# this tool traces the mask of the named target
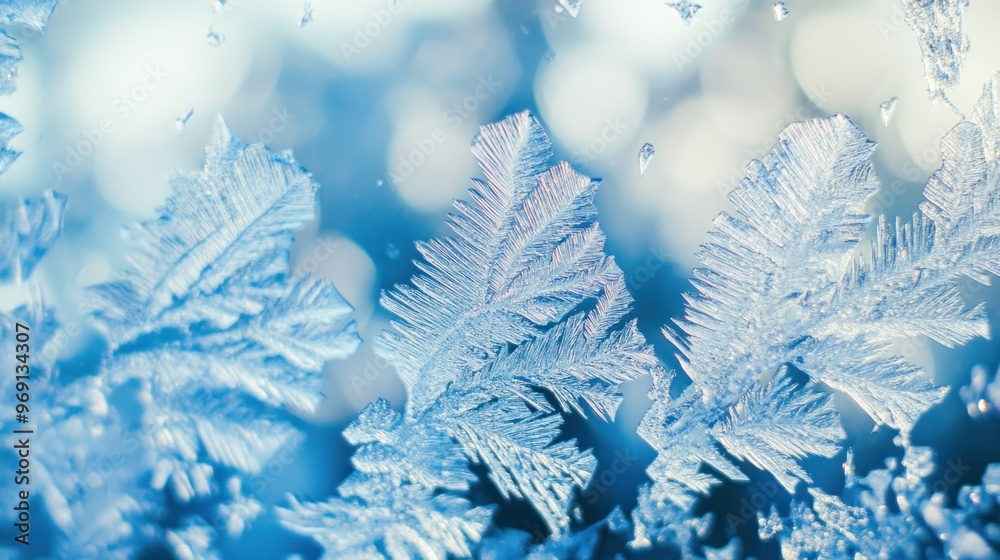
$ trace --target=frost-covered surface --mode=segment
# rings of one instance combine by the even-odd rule
[[[956,108],[947,97],[946,90],[953,88],[959,81],[962,64],[969,49],[969,41],[963,30],[963,20],[964,12],[969,6],[969,0],[899,0],[903,8],[906,21],[916,34],[920,46],[929,98],[933,101],[942,103],[958,112]]]
[[[678,323],[682,335],[665,331],[678,348],[681,364],[693,384],[674,400],[669,396],[670,377],[659,379],[650,396],[655,402],[640,426],[640,433],[660,453],[648,470],[652,480],[635,514],[637,547],[669,538],[661,508],[672,501],[682,520],[695,497],[719,481],[700,469],[704,462],[734,481],[746,479],[729,456],[769,471],[789,491],[810,478],[796,461],[808,455],[832,456],[843,433],[823,387],[847,394],[877,422],[907,433],[919,416],[942,396],[917,366],[891,351],[892,340],[924,336],[950,347],[989,333],[982,304],[967,307],[957,287],[964,278],[984,283],[1000,271],[1000,173],[998,158],[1000,81],[992,80],[969,121],[959,124],[943,138],[943,166],[930,178],[920,210],[911,220],[875,220],[875,240],[867,247],[861,244],[861,233],[872,218],[863,211],[865,200],[878,189],[869,158],[873,145],[843,116],[792,124],[779,135],[779,148],[748,166],[748,176],[729,197],[742,219],[723,214],[716,220],[717,230],[698,256],[705,268],[695,271],[696,294],[688,298],[687,317]],[[805,372],[811,380],[799,387],[785,372],[790,366]]]
[[[886,460],[886,468],[873,470],[864,477],[855,477],[850,455],[846,465],[847,479],[843,498],[827,495],[818,490],[811,490],[812,506],[793,501],[790,518],[782,519],[774,508],[768,517],[760,519],[760,534],[763,539],[780,538],[783,557],[789,559],[824,557],[833,559],[872,558],[902,558],[939,557],[973,559],[997,558],[1000,542],[1000,463],[987,466],[980,484],[960,487],[953,506],[942,485],[962,473],[949,472],[935,464],[933,450],[922,447],[908,447],[901,463],[893,458]]]
[[[184,528],[161,533],[159,520],[172,502],[216,500],[227,534],[238,537],[244,524],[260,514],[260,505],[241,494],[238,476],[258,474],[271,456],[294,443],[293,413],[309,413],[316,406],[324,361],[349,355],[359,343],[349,306],[328,281],[291,276],[289,253],[293,231],[314,216],[316,184],[288,153],[279,155],[258,144],[248,145],[234,137],[219,119],[208,147],[205,169],[199,174],[175,174],[169,180],[172,192],[157,218],[131,228],[134,247],[118,279],[94,288],[94,317],[107,342],[107,352],[96,374],[47,388],[37,445],[36,480],[48,511],[63,534],[55,546],[61,556],[78,558],[130,558],[145,541],[165,540],[180,558],[205,558],[217,533],[198,518],[187,520]],[[122,402],[137,402],[141,412],[114,406]]]
[[[40,198],[33,200],[24,200],[12,207],[5,208],[0,216],[0,275],[0,282],[20,281],[30,276],[35,266],[61,235],[66,198],[60,194],[47,190]]]
[[[50,18],[59,0],[5,0],[0,3],[0,95],[7,95],[13,92],[16,87],[17,66],[22,60],[21,52],[16,40],[5,32],[12,25],[24,26],[35,31],[42,31]]]
[[[25,26],[35,31],[42,31],[50,18],[59,0],[1,0],[0,5],[0,95],[8,95],[16,90],[17,67],[23,59],[18,42],[6,32],[11,25]],[[4,172],[19,154],[7,147],[12,137],[20,133],[22,128],[18,122],[5,114],[0,113],[0,173]]]
[[[328,558],[471,556],[490,521],[490,509],[473,505],[463,496],[475,478],[469,463],[480,463],[503,498],[519,498],[532,505],[558,541],[571,526],[569,511],[574,491],[588,485],[597,461],[571,439],[557,441],[566,411],[612,419],[620,402],[619,385],[655,370],[656,361],[633,321],[622,322],[631,305],[620,268],[603,251],[604,236],[595,220],[594,196],[598,184],[561,163],[549,168],[550,143],[538,122],[525,112],[482,128],[472,147],[486,181],[476,180],[470,203],[458,201],[449,224],[455,235],[418,244],[423,274],[383,298],[383,304],[398,317],[392,328],[377,341],[377,351],[397,369],[409,393],[404,413],[396,413],[384,399],[369,405],[344,434],[358,449],[352,460],[357,470],[339,488],[340,497],[319,504],[296,502],[281,515],[286,526],[321,542]]]

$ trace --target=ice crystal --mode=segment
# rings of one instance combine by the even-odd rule
[[[51,247],[59,237],[62,231],[63,215],[66,201],[65,197],[50,190],[35,200],[24,200],[13,207],[5,208],[0,216],[0,271],[0,282],[20,281],[28,277],[41,258]]]
[[[963,15],[969,4],[969,0],[900,0],[907,23],[915,31],[920,46],[929,96],[932,101],[943,104],[958,112],[946,95],[946,90],[953,88],[958,83],[962,64],[969,49],[969,39],[963,32]]]
[[[393,558],[469,556],[489,523],[490,510],[472,506],[463,496],[474,479],[469,463],[481,463],[501,497],[522,499],[533,506],[558,542],[568,533],[573,492],[586,486],[596,466],[593,456],[578,449],[575,440],[558,440],[564,412],[612,418],[621,400],[618,385],[654,371],[657,363],[633,321],[622,322],[631,305],[621,269],[603,252],[604,236],[594,219],[596,182],[575,172],[564,162],[549,168],[550,143],[538,122],[526,112],[483,127],[472,147],[486,181],[476,180],[470,203],[458,201],[450,225],[455,235],[418,244],[424,274],[382,298],[382,304],[399,318],[376,342],[377,352],[396,367],[410,398],[402,415],[381,400],[368,406],[345,433],[349,442],[360,446],[353,458],[356,470],[339,488],[340,497],[321,504],[293,504],[282,516],[287,527],[320,540],[330,558],[385,555]]]
[[[59,0],[8,0],[0,3],[0,95],[8,95],[15,91],[16,87],[17,66],[23,59],[20,48],[16,40],[4,31],[8,25],[20,25],[36,31],[42,31],[50,18]],[[8,145],[12,138],[24,129],[16,120],[0,112],[0,174],[4,173],[18,156],[20,152],[10,149]]]
[[[898,102],[898,97],[893,97],[890,99],[885,101],[880,104],[880,115],[883,125],[887,127],[889,125]]]
[[[677,12],[685,26],[689,25],[695,18],[701,9],[701,5],[690,1],[691,0],[681,0],[671,1],[669,0],[664,3],[673,9]]]
[[[312,22],[314,17],[313,12],[312,4],[310,1],[306,1],[303,6],[303,12],[298,25],[301,28],[305,28],[304,27]]]
[[[165,539],[178,560],[219,560],[220,556],[212,550],[212,544],[215,532],[206,524],[202,522],[191,522],[181,528],[166,531]]]
[[[658,378],[650,395],[654,402],[638,430],[659,454],[648,470],[653,482],[636,512],[636,546],[657,539],[650,529],[665,501],[689,508],[696,493],[705,493],[718,479],[700,468],[703,462],[732,480],[746,480],[729,455],[769,471],[789,491],[809,476],[796,462],[807,455],[832,456],[843,433],[822,387],[845,393],[877,422],[907,433],[919,416],[942,396],[918,367],[891,350],[892,340],[923,336],[949,347],[989,334],[983,304],[967,307],[957,285],[966,278],[986,284],[1000,269],[1000,78],[993,78],[969,120],[956,125],[942,140],[942,167],[929,179],[920,209],[910,220],[875,219],[864,211],[865,202],[878,188],[869,157],[874,146],[844,115],[789,125],[779,136],[778,148],[748,166],[748,176],[729,197],[742,219],[723,214],[714,221],[717,229],[698,256],[705,268],[693,272],[697,294],[688,298],[687,317],[678,323],[683,336],[664,329],[679,351],[678,359],[693,385],[672,399],[669,376]],[[803,386],[787,374],[788,367],[804,372],[811,379]],[[862,244],[862,234],[870,222],[875,241]]]
[[[772,13],[774,18],[776,22],[781,22],[791,13],[787,7],[784,2],[779,1],[774,3],[772,7]]]
[[[192,106],[185,114],[175,119],[175,126],[179,134],[183,134],[186,127],[187,123],[193,115],[194,109]]]
[[[57,390],[39,444],[39,478],[46,504],[63,536],[60,545],[66,554],[82,558],[124,558],[156,532],[155,526],[143,528],[165,508],[165,490],[180,504],[196,498],[225,499],[218,508],[230,534],[237,534],[261,509],[239,491],[239,480],[228,480],[228,497],[219,493],[218,473],[259,474],[270,457],[294,444],[297,433],[289,421],[292,413],[308,413],[316,406],[324,361],[351,354],[359,342],[347,304],[328,281],[290,275],[289,255],[293,230],[314,217],[316,183],[288,154],[279,155],[258,144],[248,145],[234,137],[220,119],[208,146],[206,166],[200,174],[175,174],[169,180],[172,192],[157,218],[131,229],[135,247],[118,279],[92,288],[95,321],[107,341],[108,351],[95,375],[85,376]],[[207,536],[202,521],[193,518],[187,528],[162,535],[180,557],[205,558]],[[142,409],[137,418],[108,404],[124,390]],[[110,462],[116,467],[106,472],[99,466]]]
[[[645,172],[650,164],[652,159],[655,154],[655,147],[650,143],[644,143],[639,152],[638,157],[638,163],[640,176],[644,176]]]
[[[222,45],[225,41],[225,36],[222,34],[216,31],[210,26],[206,34],[206,39],[209,45],[213,47],[218,47]]]
[[[906,450],[902,464],[894,459],[886,460],[886,468],[874,470],[862,478],[848,477],[843,499],[811,489],[812,507],[793,501],[790,519],[777,521],[774,510],[766,523],[774,529],[761,537],[779,537],[784,558],[793,559],[823,557],[832,559],[945,557],[952,558],[994,558],[1000,548],[1000,486],[996,481],[1000,476],[1000,464],[988,466],[979,485],[960,487],[956,507],[947,506],[947,484],[955,484],[970,468],[960,463],[949,461],[940,469],[934,462],[933,452],[929,448],[911,447]],[[932,480],[931,475],[940,470],[938,480]]]
[[[533,544],[531,535],[523,531],[505,530],[496,535],[484,539],[479,556],[479,560],[589,560],[593,558],[599,541],[605,528],[611,530],[612,518],[616,512],[620,519],[627,524],[621,511],[616,508],[608,518],[581,530],[565,534],[558,538],[549,539],[539,544]]]
[[[0,4],[0,28],[4,29],[11,24],[25,26],[35,31],[42,31],[50,18],[59,0],[6,0]],[[17,73],[17,66],[22,60],[20,49],[15,39],[3,31],[0,31],[0,95],[8,95],[15,90],[15,81]]]
[[[557,0],[558,3],[556,7],[557,12],[564,10],[572,17],[575,18],[579,16],[581,4],[582,0]]]

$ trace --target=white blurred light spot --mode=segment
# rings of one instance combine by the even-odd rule
[[[395,127],[387,154],[387,172],[391,183],[403,201],[416,210],[429,213],[439,212],[448,208],[453,199],[463,197],[470,185],[467,178],[476,174],[476,166],[470,151],[471,141],[479,125],[478,108],[482,101],[474,93],[447,108],[436,99],[432,92],[420,89],[408,89],[390,94],[389,98],[406,99],[405,107],[400,106],[396,116]]]
[[[604,58],[599,51],[583,48],[574,48],[562,53],[536,76],[535,90],[542,116],[553,136],[571,149],[591,146],[598,139],[603,139],[607,151],[616,151],[627,144],[626,140],[636,133],[645,116],[648,104],[646,80],[634,70]]]

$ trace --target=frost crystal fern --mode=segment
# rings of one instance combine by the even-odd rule
[[[182,558],[208,554],[214,532],[200,519],[186,519],[182,527],[160,535],[161,516],[165,515],[164,489],[180,504],[196,498],[214,500],[232,538],[238,535],[243,522],[261,512],[261,506],[241,493],[241,478],[259,473],[273,454],[296,442],[290,413],[308,413],[316,406],[324,361],[349,355],[359,343],[348,305],[329,282],[291,275],[289,256],[293,230],[314,217],[316,183],[288,154],[277,155],[260,144],[247,145],[232,136],[220,118],[207,151],[207,162],[201,174],[176,174],[169,179],[172,191],[158,218],[136,225],[130,232],[136,247],[118,279],[92,289],[95,319],[107,342],[107,352],[97,372],[67,382],[51,400],[46,429],[40,431],[38,476],[48,509],[65,536],[60,553],[83,558],[128,558],[144,538],[164,538]]]
[[[890,460],[886,470],[874,471],[861,480],[860,490],[850,468],[844,500],[812,489],[813,507],[794,503],[790,521],[778,522],[774,513],[769,521],[780,534],[783,552],[787,558],[809,558],[818,551],[836,551],[836,557],[843,558],[925,554],[929,550],[954,558],[995,558],[1000,548],[1000,527],[994,522],[1000,512],[1000,463],[987,468],[981,486],[961,488],[956,509],[947,507],[947,496],[937,488],[933,493],[924,481],[935,469],[931,450],[907,447],[903,464],[905,471],[900,475],[896,464]],[[944,285],[935,289],[944,295],[936,305],[957,310],[961,303],[959,296],[942,286],[964,277],[983,283],[1000,273],[1000,74],[987,85],[969,120],[957,124],[942,140],[942,165],[931,177],[924,191],[926,200],[911,223],[896,226],[903,236],[903,243],[892,243],[884,223],[880,223],[871,266],[853,271],[852,278],[877,278],[876,270],[894,268],[897,272],[890,277],[897,286],[908,287],[905,275],[909,274],[914,287]],[[978,412],[989,405],[983,398],[969,411]],[[855,283],[870,290],[878,285],[866,279]],[[925,316],[915,315],[912,325],[928,322]],[[945,330],[963,332],[957,324]],[[956,479],[967,473],[955,472]]]
[[[786,489],[793,490],[799,480],[811,480],[797,461],[807,455],[832,456],[843,433],[821,385],[848,395],[877,422],[907,433],[919,416],[942,396],[918,367],[893,352],[891,344],[896,339],[924,336],[950,347],[989,333],[982,304],[968,309],[957,286],[966,277],[983,283],[1000,270],[998,203],[996,80],[975,110],[973,121],[960,124],[944,139],[944,166],[931,178],[920,213],[894,223],[865,213],[865,202],[878,188],[869,159],[873,146],[844,115],[792,124],[780,134],[778,148],[748,166],[748,176],[729,197],[741,218],[721,214],[710,242],[698,255],[705,268],[694,271],[696,293],[688,297],[687,317],[678,323],[682,334],[664,330],[678,348],[681,365],[693,384],[673,400],[669,394],[670,377],[659,378],[651,395],[655,402],[640,426],[640,433],[659,453],[648,471],[654,483],[643,490],[636,516],[636,546],[670,539],[686,544],[698,529],[689,512],[696,494],[706,492],[718,479],[700,469],[703,462],[735,481],[746,479],[732,459],[744,460],[773,474]],[[874,243],[861,243],[861,236],[870,221],[876,230]],[[803,386],[787,372],[793,367],[809,377]]]
[[[656,367],[656,360],[632,321],[621,323],[631,304],[620,268],[603,251],[604,236],[595,221],[594,195],[598,183],[573,171],[566,162],[547,169],[551,145],[538,122],[526,112],[484,127],[472,147],[486,181],[475,181],[470,203],[457,202],[449,224],[455,235],[420,244],[422,274],[383,298],[382,304],[399,318],[377,342],[377,352],[396,367],[410,397],[402,414],[393,411],[384,399],[368,406],[344,434],[358,449],[353,459],[356,470],[339,488],[340,497],[318,504],[293,504],[283,515],[286,526],[314,537],[324,546],[328,558],[433,558],[471,555],[489,522],[489,510],[472,506],[463,495],[475,479],[469,463],[484,464],[495,487],[504,498],[520,498],[531,504],[557,538],[571,525],[568,513],[574,489],[586,486],[596,465],[593,456],[576,448],[575,440],[558,441],[563,411],[612,418],[621,399],[617,389],[622,382],[640,377]]]

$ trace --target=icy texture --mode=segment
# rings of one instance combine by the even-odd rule
[[[611,527],[610,515],[609,518],[581,530],[568,533],[559,538],[549,539],[540,544],[533,544],[531,535],[523,531],[505,530],[498,535],[484,539],[478,559],[480,560],[592,560],[604,526]],[[614,512],[621,516],[620,510],[616,508]]]
[[[0,282],[18,282],[27,278],[42,257],[51,247],[61,235],[63,218],[66,200],[64,196],[50,190],[45,192],[39,199],[22,201],[13,207],[6,208],[0,216]]]
[[[187,123],[193,115],[194,108],[190,108],[185,114],[175,119],[175,126],[179,134],[183,134]]]
[[[700,467],[703,462],[732,480],[746,479],[727,454],[769,471],[790,492],[800,480],[811,480],[797,462],[806,455],[832,456],[843,433],[821,385],[848,395],[877,422],[907,433],[920,415],[941,398],[942,390],[933,386],[919,368],[891,350],[893,340],[923,336],[951,348],[989,333],[982,303],[968,308],[957,287],[966,278],[986,284],[1000,269],[1000,105],[1000,80],[993,78],[969,120],[954,127],[942,140],[943,166],[930,178],[920,210],[909,220],[874,220],[864,212],[864,203],[878,188],[869,158],[874,145],[844,116],[792,124],[779,135],[778,148],[748,166],[748,176],[729,198],[743,219],[720,214],[710,241],[698,255],[705,268],[694,271],[696,294],[688,297],[687,317],[678,323],[683,336],[665,328],[693,385],[671,399],[669,375],[658,378],[650,395],[654,402],[638,431],[659,453],[648,469],[652,482],[635,512],[636,546],[670,538],[649,528],[663,524],[657,509],[667,502],[689,509],[696,493],[705,493],[718,480]],[[802,387],[786,374],[786,366],[801,370],[811,379]],[[870,221],[875,229],[874,242],[861,244],[861,235]]]
[[[884,126],[889,126],[898,101],[898,97],[892,97],[892,98],[880,104],[880,114],[881,120]]]
[[[900,0],[908,24],[915,32],[920,45],[929,97],[936,103],[941,103],[958,112],[946,95],[946,90],[953,88],[959,82],[961,66],[969,49],[968,37],[963,33],[963,12],[969,5],[969,0]]]
[[[222,33],[217,32],[210,26],[206,34],[206,39],[209,45],[213,47],[218,47],[222,45],[225,41],[225,37]]]
[[[37,31],[43,30],[58,3],[58,0],[0,0],[0,26],[13,23],[23,25]]]
[[[0,95],[8,95],[14,92],[16,88],[17,67],[23,58],[16,40],[4,31],[8,25],[21,25],[37,31],[43,30],[56,6],[58,0],[0,0]],[[0,174],[6,171],[20,153],[11,149],[7,146],[12,138],[23,130],[22,126],[14,119],[0,112]],[[5,268],[9,269],[11,265],[6,263]]]
[[[181,528],[166,531],[165,536],[166,541],[171,548],[177,560],[219,560],[220,556],[212,551],[212,543],[214,536],[214,532],[209,526],[202,522],[191,522]]]
[[[895,459],[886,460],[886,469],[875,469],[861,479],[848,475],[843,499],[811,489],[812,507],[793,501],[790,519],[778,520],[774,509],[769,518],[761,520],[762,538],[779,537],[783,556],[787,559],[814,558],[819,557],[835,559],[944,557],[951,558],[995,558],[1000,546],[1000,475],[1000,463],[988,466],[980,485],[960,487],[956,507],[948,507],[947,485],[956,483],[969,469],[960,462],[949,461],[939,467],[934,461],[933,452],[928,448],[912,447],[907,449],[901,466]]]
[[[15,39],[0,30],[0,95],[8,95],[12,93],[16,90],[16,85],[15,81],[17,74],[17,67],[23,59],[20,48]]]
[[[575,18],[579,16],[581,4],[582,0],[557,0],[558,4],[555,11],[565,10],[571,17]]]
[[[655,359],[633,321],[622,322],[631,305],[621,270],[603,251],[604,236],[595,220],[594,197],[598,183],[575,172],[564,162],[549,168],[550,143],[538,122],[526,112],[483,127],[472,147],[486,181],[475,181],[470,203],[458,201],[449,224],[455,235],[418,244],[424,274],[383,297],[382,304],[399,318],[376,343],[377,352],[395,366],[407,389],[409,398],[403,415],[393,411],[385,400],[370,404],[344,434],[351,443],[360,446],[352,460],[357,470],[340,486],[340,497],[321,504],[293,504],[282,516],[287,527],[320,540],[329,558],[388,556],[394,558],[469,556],[489,523],[490,511],[470,505],[462,496],[476,478],[469,470],[469,462],[484,464],[494,486],[504,498],[520,498],[533,506],[558,541],[570,527],[569,510],[574,491],[586,486],[596,465],[593,456],[578,449],[574,440],[556,441],[566,411],[612,419],[620,402],[619,385],[657,368]]]
[[[49,357],[51,349],[48,347],[57,328],[54,311],[46,306],[39,295],[35,294],[29,302],[9,312],[0,312],[0,351],[11,357],[11,374],[0,377],[0,406],[10,412],[0,419],[0,428],[6,433],[19,428],[33,428],[38,425],[39,415],[28,413],[29,422],[22,424],[16,421],[14,412],[17,405],[15,367],[20,362],[15,362],[13,357],[22,352],[16,352],[16,334],[24,331],[16,327],[18,323],[29,327],[31,351],[28,373],[32,398],[36,403],[40,401],[44,403],[34,408],[41,411],[47,396],[45,392],[50,382],[52,361]],[[23,370],[17,374],[26,374]]]
[[[639,152],[638,157],[638,161],[640,176],[644,176],[645,172],[650,164],[652,159],[655,154],[655,149],[653,145],[649,143],[644,143]]]
[[[328,281],[290,276],[289,251],[294,230],[314,217],[316,184],[289,154],[279,155],[258,144],[248,145],[233,137],[220,118],[207,149],[207,162],[201,174],[174,174],[169,181],[172,192],[156,219],[136,225],[131,231],[135,246],[117,280],[93,288],[94,319],[106,338],[108,351],[96,375],[86,376],[61,389],[39,438],[39,482],[47,507],[64,536],[61,545],[65,555],[83,558],[126,558],[158,529],[148,525],[165,507],[164,489],[180,504],[195,499],[221,499],[220,513],[230,521],[229,533],[237,534],[258,508],[240,494],[238,482],[228,481],[228,496],[219,495],[219,474],[252,475],[260,472],[270,458],[294,445],[297,433],[289,421],[292,413],[309,413],[316,405],[324,361],[349,355],[359,343],[347,304]],[[178,554],[205,557],[199,519],[192,519],[190,528],[163,535]],[[142,407],[139,418],[108,405],[124,391]],[[94,466],[110,462],[116,467],[105,472]]]
[[[299,27],[303,28],[312,22],[314,17],[313,12],[312,3],[307,0],[303,6],[303,13],[300,19],[299,23]]]
[[[50,18],[59,0],[0,0],[0,30],[12,24],[25,26],[36,31],[42,31]],[[0,95],[8,95],[14,91],[17,70],[17,66],[22,60],[20,49],[15,40],[3,31],[0,31]]]
[[[779,1],[774,3],[772,7],[772,13],[774,18],[776,22],[781,22],[791,13],[787,7],[784,2]]]
[[[667,0],[665,4],[675,10],[681,18],[685,26],[689,25],[694,19],[701,8],[701,5],[690,1],[691,0],[681,0],[671,1]]]
[[[977,365],[972,371],[970,384],[960,389],[960,396],[963,401],[970,416],[974,418],[978,418],[990,415],[1000,415],[1000,375],[994,374],[990,381],[986,369]]]

